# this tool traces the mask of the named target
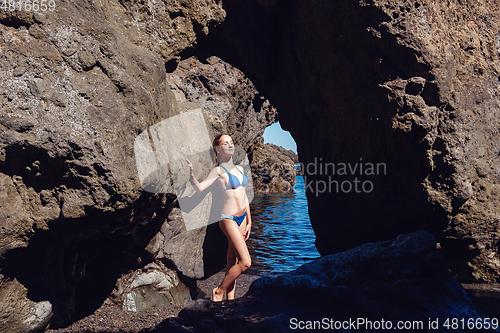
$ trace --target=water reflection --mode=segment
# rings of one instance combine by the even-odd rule
[[[253,260],[251,268],[246,272],[262,275],[278,274],[292,270],[309,261],[319,257],[319,254],[314,246],[315,236],[310,224],[306,199],[304,189],[303,176],[297,176],[297,182],[294,188],[294,193],[286,194],[256,194],[251,204],[252,219],[253,223],[251,236],[247,243]]]

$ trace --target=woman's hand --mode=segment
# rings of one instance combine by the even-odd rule
[[[244,240],[247,241],[250,235],[251,225],[251,221],[249,220],[247,220],[247,223],[244,234]]]
[[[244,240],[247,241],[250,236],[250,232],[252,223],[251,213],[250,212],[250,208],[249,204],[247,204],[246,209],[247,216],[246,217],[247,222],[244,234]]]
[[[187,163],[191,171],[192,172],[193,172],[193,168],[192,164],[189,160],[185,158],[185,160]]]
[[[187,163],[190,169],[190,175],[189,179],[194,188],[196,192],[201,192],[203,191],[213,184],[216,179],[218,178],[217,174],[218,174],[217,168],[213,168],[210,172],[206,179],[201,182],[197,180],[193,170],[193,166],[192,164],[188,159],[184,158],[184,159]]]

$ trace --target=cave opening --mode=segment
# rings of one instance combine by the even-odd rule
[[[431,171],[439,175],[439,170],[431,170],[427,153],[435,143],[426,139],[436,128],[421,126],[411,118],[415,108],[435,108],[446,111],[430,65],[422,60],[422,54],[401,42],[400,36],[393,35],[387,23],[393,18],[375,6],[359,6],[354,3],[333,4],[326,1],[307,2],[303,1],[263,3],[235,1],[223,4],[228,18],[207,36],[200,38],[197,48],[203,53],[215,54],[243,71],[278,110],[280,123],[296,138],[301,162],[305,164],[335,164],[341,171],[334,175],[313,173],[305,175],[312,184],[307,194],[312,224],[317,236],[316,245],[322,255],[343,251],[368,242],[381,241],[421,229],[440,235],[448,223],[446,210],[434,203],[429,204],[427,189],[424,185]],[[384,172],[366,172],[371,166],[383,165]]]

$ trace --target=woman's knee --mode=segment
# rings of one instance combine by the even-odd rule
[[[243,258],[237,263],[243,268],[241,269],[245,270],[251,267],[251,258],[249,257],[247,258]]]

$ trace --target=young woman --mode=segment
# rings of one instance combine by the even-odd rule
[[[191,170],[190,180],[196,191],[200,192],[204,190],[215,182],[218,182],[224,195],[224,202],[221,213],[221,218],[219,225],[228,240],[227,263],[225,276],[219,287],[212,289],[212,301],[222,301],[224,293],[226,291],[228,300],[233,300],[235,293],[235,281],[239,276],[243,272],[251,266],[251,258],[245,241],[249,238],[251,226],[251,218],[249,204],[245,189],[248,182],[241,166],[234,166],[232,158],[234,151],[234,145],[230,136],[222,134],[216,137],[213,142],[214,153],[217,166],[212,169],[206,179],[199,183],[194,176],[193,167],[190,161],[186,159],[186,161]]]

